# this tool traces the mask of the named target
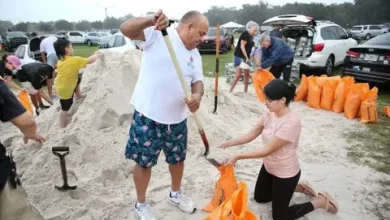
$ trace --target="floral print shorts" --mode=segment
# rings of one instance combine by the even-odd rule
[[[166,162],[169,164],[176,164],[184,161],[186,156],[187,144],[187,118],[182,123],[167,125],[156,122],[146,117],[141,113],[135,110],[134,113],[132,123],[129,130],[129,139],[126,146],[125,153],[126,158],[133,160],[140,166],[146,168],[156,165],[161,151],[162,149],[166,157]]]

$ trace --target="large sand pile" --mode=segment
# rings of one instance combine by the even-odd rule
[[[131,173],[134,163],[125,159],[124,152],[133,109],[129,102],[137,77],[141,55],[137,50],[120,56],[105,54],[104,59],[87,67],[83,74],[82,89],[88,95],[84,101],[76,102],[72,110],[71,124],[64,130],[59,128],[58,121],[60,108],[58,103],[37,118],[40,133],[48,139],[43,146],[32,142],[25,147],[19,138],[13,138],[19,132],[12,132],[11,126],[2,125],[2,140],[6,139],[6,144],[12,147],[22,180],[31,201],[42,213],[46,219],[65,220],[75,219],[84,220],[111,220],[134,219],[133,207],[136,195]],[[303,117],[303,130],[299,152],[302,168],[302,177],[310,180],[318,190],[327,190],[340,202],[340,213],[336,216],[330,215],[321,210],[312,213],[303,218],[312,220],[329,219],[355,220],[360,219],[377,219],[370,209],[378,202],[372,196],[370,201],[367,196],[378,188],[377,180],[381,178],[389,178],[368,168],[358,166],[348,161],[345,148],[348,144],[342,134],[346,129],[362,127],[357,121],[349,120],[342,115],[319,110],[314,110],[301,103],[295,103],[291,106]],[[219,100],[218,114],[212,114],[213,106],[213,80],[207,78],[205,88],[206,92],[200,111],[200,115],[212,148],[210,156],[220,160],[234,152],[250,150],[263,146],[260,139],[246,146],[229,149],[224,151],[214,148],[219,142],[247,131],[256,123],[260,114],[266,112],[266,107],[259,103],[251,86],[249,94],[242,93],[243,88],[239,85],[233,94],[227,92],[227,85],[222,82]],[[167,220],[202,219],[208,214],[200,210],[210,199],[213,192],[213,176],[209,173],[215,173],[215,169],[201,156],[204,149],[192,117],[189,121],[189,146],[183,185],[184,190],[195,200],[199,209],[194,215],[185,214],[167,204],[165,199],[170,186],[170,177],[163,153],[160,157],[159,163],[154,169],[147,196],[158,218]],[[76,191],[59,192],[53,186],[62,182],[58,158],[51,153],[51,146],[68,146],[72,149],[66,159],[68,169],[76,174],[78,181],[70,176],[71,183],[76,183],[78,187]],[[237,179],[247,181],[251,198],[254,186],[261,164],[261,160],[239,161],[236,167]],[[249,207],[263,220],[271,220],[271,204],[258,205],[250,198]],[[296,194],[293,199],[293,203],[308,201],[306,197]],[[380,210],[386,215],[390,211]]]

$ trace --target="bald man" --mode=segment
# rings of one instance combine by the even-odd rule
[[[129,132],[129,139],[126,146],[125,155],[127,159],[134,160],[137,164],[134,169],[133,176],[137,192],[137,201],[135,205],[135,212],[137,219],[148,220],[156,219],[152,213],[146,201],[146,193],[151,175],[151,169],[156,164],[161,151],[165,154],[171,176],[171,188],[167,196],[167,202],[172,205],[187,213],[195,212],[195,204],[184,193],[181,189],[181,185],[187,149],[187,107],[192,113],[198,110],[204,92],[202,62],[201,57],[196,47],[201,42],[208,31],[209,26],[207,18],[197,11],[190,11],[184,15],[176,28],[168,27],[169,21],[165,14],[160,10],[151,17],[138,17],[125,21],[121,26],[121,32],[126,36],[135,41],[138,47],[143,49],[143,54],[139,77],[132,96],[131,103],[134,107],[133,119]],[[192,96],[191,100],[187,100],[161,32],[166,29],[171,40],[179,61],[186,82],[191,91]]]

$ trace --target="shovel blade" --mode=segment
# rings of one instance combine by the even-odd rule
[[[220,167],[222,164],[219,163],[219,162],[212,158],[206,158],[207,161],[211,164],[216,167]]]

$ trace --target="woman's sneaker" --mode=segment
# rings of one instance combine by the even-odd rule
[[[192,200],[188,197],[180,190],[176,193],[175,197],[174,195],[173,197],[171,192],[170,191],[167,200],[167,201],[169,204],[177,207],[184,212],[187,213],[191,214],[195,212],[196,210],[195,205]]]
[[[149,205],[146,203],[139,205],[136,201],[135,208],[135,214],[137,219],[140,220],[158,220],[154,216],[150,209]]]

